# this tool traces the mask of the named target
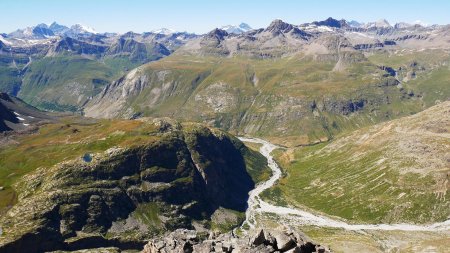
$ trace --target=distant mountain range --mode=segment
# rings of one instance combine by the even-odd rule
[[[23,29],[19,29],[7,35],[7,37],[13,38],[24,39],[43,39],[55,36],[76,36],[86,34],[98,34],[93,28],[79,24],[72,25],[70,28],[66,26],[58,24],[54,22],[50,25],[42,23],[32,27],[28,27]]]
[[[85,105],[83,109],[87,116],[113,118],[133,118],[143,116],[153,116],[170,115],[177,118],[206,122],[241,134],[295,135],[298,131],[307,132],[305,144],[325,140],[335,132],[353,128],[361,122],[375,122],[412,112],[426,100],[427,106],[438,100],[446,100],[448,92],[440,86],[443,82],[430,80],[438,77],[438,68],[448,72],[447,51],[450,47],[450,26],[391,25],[385,20],[364,24],[329,18],[325,20],[298,25],[288,23],[278,19],[265,28],[255,29],[238,34],[217,28],[204,35],[193,37],[168,57],[139,67],[106,86],[102,91]],[[436,93],[424,91],[422,81],[436,86]],[[415,61],[416,54],[421,56],[420,60]]]
[[[59,36],[68,37],[73,37],[94,35],[98,35],[115,36],[120,34],[107,32],[105,33],[98,33],[95,29],[85,25],[80,24],[76,24],[71,26],[70,27],[53,22],[53,23],[49,25],[42,23],[35,26],[28,27],[21,29],[15,31],[8,34],[2,34],[2,38],[21,39],[27,39],[32,40],[46,39]],[[167,35],[179,33],[184,33],[189,34],[186,32],[179,32],[172,29],[164,28],[153,30],[149,33]]]
[[[43,39],[55,36],[76,36],[82,34],[100,34],[93,28],[80,24],[76,24],[69,27],[54,22],[49,25],[43,23],[33,26],[17,30],[8,34],[3,34],[3,37],[26,39]],[[316,21],[311,23],[301,24],[298,26],[304,26],[310,24],[321,26],[334,27],[341,27],[346,26],[348,27],[369,29],[374,28],[403,28],[416,26],[416,25],[424,27],[429,25],[419,20],[412,23],[401,22],[391,25],[387,20],[383,19],[372,22],[364,23],[353,20],[349,21],[343,20],[337,20],[330,17],[323,21]],[[221,26],[219,29],[223,30],[231,34],[241,34],[253,30],[251,26],[243,22],[238,25],[229,25]],[[175,30],[167,28],[161,28],[159,29],[151,30],[150,33],[168,35],[178,33],[189,33],[187,32],[179,32]],[[117,33],[112,32],[102,33],[104,34],[117,35]]]
[[[241,56],[259,59],[276,58],[298,54],[312,55],[324,61],[334,61],[333,70],[337,72],[345,70],[355,62],[363,60],[367,51],[408,49],[447,48],[450,35],[448,26],[442,25],[427,26],[419,24],[400,23],[392,25],[384,19],[364,24],[359,22],[329,18],[325,20],[296,25],[287,23],[281,20],[275,20],[266,28],[254,29],[246,23],[224,26],[213,30],[206,34],[200,35],[163,28],[143,33],[128,32],[123,34],[111,33],[100,33],[89,27],[78,24],[69,27],[55,22],[49,25],[41,24],[16,31],[9,34],[0,34],[0,91],[17,96],[40,109],[70,111],[84,110],[86,106],[91,106],[93,98],[101,92],[103,88],[139,66],[172,55],[188,55],[192,57],[206,56],[223,57]],[[135,113],[122,103],[116,107],[107,109],[127,110],[127,117]]]
[[[9,34],[0,34],[0,91],[14,95],[18,95],[34,105],[49,110],[73,110],[85,103],[107,83],[119,77],[128,71],[142,64],[168,56],[189,40],[197,37],[198,35],[182,32],[171,31],[167,29],[139,34],[130,32],[124,34],[108,33],[98,33],[92,28],[78,24],[69,27],[55,23],[48,25],[42,24],[15,31]],[[54,98],[49,100],[40,96],[41,92],[51,88]],[[65,85],[69,79],[76,89],[69,91]],[[73,93],[67,97],[63,94]],[[59,74],[53,72],[58,70]]]

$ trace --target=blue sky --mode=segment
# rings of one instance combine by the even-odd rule
[[[329,17],[351,19],[366,22],[385,18],[392,23],[401,21],[412,22],[419,20],[432,24],[450,24],[450,0],[427,1],[409,0],[379,0],[373,1],[357,0],[342,1],[334,0],[310,0],[306,1],[290,0],[255,1],[233,0],[185,0],[161,0],[157,1],[143,0],[1,0],[0,27],[0,32],[10,32],[17,29],[41,23],[50,23],[54,21],[68,25],[79,23],[90,26],[101,32],[124,32],[129,31],[142,32],[164,27],[171,28],[176,30],[203,33],[223,25],[245,22],[256,28],[267,26],[273,19],[280,18],[290,23],[297,24],[325,19]]]

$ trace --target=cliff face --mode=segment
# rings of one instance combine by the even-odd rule
[[[51,167],[41,167],[23,177],[14,186],[18,193],[18,203],[9,210],[0,220],[4,232],[0,239],[0,249],[4,252],[38,252],[63,249],[77,249],[97,247],[115,246],[121,248],[141,248],[146,240],[160,232],[177,228],[193,228],[193,220],[206,227],[212,214],[219,209],[239,211],[245,211],[248,192],[255,186],[245,161],[247,157],[254,156],[240,141],[223,132],[194,124],[180,124],[161,121],[147,124],[155,124],[157,131],[147,135],[148,140],[138,145],[112,147],[103,152],[89,153],[75,159],[63,161]]]

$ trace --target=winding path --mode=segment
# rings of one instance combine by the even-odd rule
[[[337,220],[324,216],[315,214],[302,210],[289,207],[277,206],[267,203],[260,198],[260,194],[265,190],[273,186],[281,176],[281,171],[271,154],[271,152],[278,147],[262,139],[239,137],[241,141],[256,143],[261,144],[260,153],[267,158],[269,168],[272,170],[272,175],[270,179],[264,182],[259,184],[249,193],[248,206],[246,213],[246,219],[242,225],[247,225],[251,228],[254,228],[256,223],[256,213],[272,213],[280,216],[280,222],[288,222],[289,225],[297,224],[312,225],[323,227],[342,228],[348,230],[390,230],[413,231],[450,231],[450,220],[443,222],[426,225],[402,224],[350,224],[343,221]]]

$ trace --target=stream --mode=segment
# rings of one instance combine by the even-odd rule
[[[248,207],[246,213],[246,219],[242,226],[246,225],[253,229],[257,225],[256,214],[268,213],[280,216],[278,222],[287,225],[312,225],[322,227],[341,228],[347,230],[389,230],[412,231],[445,231],[450,230],[450,220],[443,222],[426,225],[404,224],[350,224],[344,221],[335,219],[321,215],[311,213],[307,211],[295,208],[273,205],[261,199],[260,194],[265,190],[273,186],[281,177],[282,173],[280,168],[271,154],[274,149],[278,148],[276,145],[264,140],[256,138],[239,137],[240,141],[262,144],[259,152],[268,160],[268,166],[272,171],[272,175],[270,179],[257,185],[253,190],[249,192]]]

